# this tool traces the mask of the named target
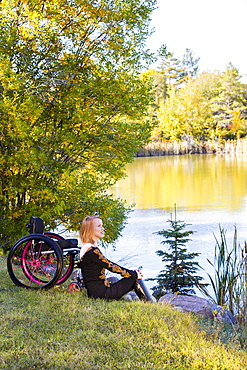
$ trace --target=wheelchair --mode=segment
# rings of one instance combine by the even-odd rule
[[[41,218],[32,216],[29,223],[26,225],[29,230],[29,234],[19,239],[11,248],[7,258],[7,267],[9,275],[15,285],[31,289],[49,289],[55,286],[64,283],[72,274],[75,271],[77,275],[75,281],[70,284],[69,291],[84,289],[83,281],[80,272],[78,263],[76,261],[80,250],[77,239],[65,239],[60,235],[50,232],[44,232],[44,222]],[[79,270],[74,270],[75,265]]]

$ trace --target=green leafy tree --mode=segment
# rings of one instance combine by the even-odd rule
[[[160,104],[164,103],[166,99],[168,94],[167,89],[168,91],[168,87],[166,77],[164,72],[155,70],[156,69],[149,69],[143,73],[144,76],[149,78],[153,85],[154,86],[153,91],[154,95],[154,99],[153,103],[157,109],[160,105]]]
[[[154,129],[156,139],[181,141],[186,135],[192,137],[195,141],[199,141],[213,139],[216,135],[216,124],[213,118],[213,112],[211,106],[211,100],[215,95],[214,87],[218,80],[216,79],[214,74],[202,74],[195,78],[188,78],[184,86],[177,90],[173,85],[168,91],[168,96],[164,104],[160,104],[157,114],[159,123]]]
[[[239,109],[234,111],[233,110],[231,122],[230,122],[229,126],[230,133],[233,137],[234,138],[238,139],[242,137],[246,136],[247,132],[247,121],[243,116],[240,110]]]
[[[214,138],[215,134],[214,125],[214,121],[212,116],[212,112],[210,100],[205,97],[203,92],[201,89],[197,79],[189,79],[184,87],[180,89],[178,93],[180,101],[179,111],[180,123],[181,130],[183,135],[189,135],[197,141],[205,141],[209,139]]]
[[[226,71],[220,75],[220,83],[217,87],[215,96],[212,100],[212,107],[214,120],[217,128],[217,136],[220,138],[237,138],[241,136],[245,136],[247,132],[247,116],[246,107],[247,103],[246,94],[246,86],[239,81],[241,77],[238,70],[230,63],[227,67]]]
[[[175,140],[183,140],[183,137],[188,135],[196,141],[219,140],[224,140],[230,138],[237,138],[246,136],[247,132],[247,124],[246,107],[247,103],[246,96],[246,86],[239,81],[240,77],[236,69],[229,68],[225,73],[203,73],[195,78],[189,78],[183,86],[177,89],[174,86],[168,90],[168,96],[163,104],[160,104],[157,114],[159,124],[154,129],[154,136],[156,139]]]
[[[159,250],[155,253],[162,257],[162,262],[165,262],[165,269],[158,274],[156,278],[148,279],[157,281],[157,285],[151,289],[161,291],[164,293],[168,293],[195,294],[193,287],[205,284],[199,283],[203,278],[194,274],[199,270],[199,263],[193,260],[200,254],[198,253],[191,253],[184,247],[191,239],[188,237],[195,232],[191,230],[186,231],[184,230],[188,224],[176,219],[176,208],[174,221],[172,218],[167,221],[171,227],[166,230],[164,229],[157,232],[157,234],[163,236],[165,240],[161,241],[161,244],[169,244],[168,251]]]
[[[212,116],[212,112],[209,101],[204,97],[198,85],[197,80],[189,79],[185,86],[177,90],[173,87],[168,90],[169,96],[163,105],[160,105],[158,112],[159,123],[158,127],[154,129],[156,133],[160,129],[160,137],[167,140],[181,140],[188,135],[197,141],[209,139],[211,135],[215,137],[214,126],[214,122]]]
[[[176,90],[174,86],[171,86],[168,90],[168,96],[163,104],[160,104],[157,114],[158,119],[159,123],[154,129],[153,136],[162,140],[168,140],[172,141],[181,139],[184,132],[183,128],[181,124],[180,110],[181,104],[180,97]]]
[[[145,48],[145,40],[150,34],[148,27],[155,0],[125,0],[121,1],[67,0],[36,1],[2,0],[0,4],[0,124],[0,242],[5,248],[25,232],[25,223],[32,214],[44,218],[47,228],[54,228],[61,223],[69,230],[78,230],[79,224],[85,215],[97,212],[101,214],[107,227],[107,241],[111,242],[119,236],[128,212],[124,202],[109,195],[106,190],[124,175],[124,165],[133,159],[135,153],[148,140],[152,126],[147,114],[151,96],[151,85],[148,80],[141,77],[140,70],[150,60]]]

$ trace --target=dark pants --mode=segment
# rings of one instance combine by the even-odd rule
[[[119,299],[130,291],[134,289],[136,284],[136,279],[131,277],[129,278],[124,278],[116,282],[117,283],[112,283],[109,288],[108,286],[106,289],[105,296],[105,298],[110,299],[119,300]]]
[[[94,284],[90,284],[90,286],[86,286],[87,292],[89,297],[92,298],[96,298],[114,300],[118,300],[124,296],[124,295],[133,290],[134,290],[138,297],[142,300],[147,300],[147,298],[139,283],[137,279],[131,277],[129,278],[123,278],[115,283],[111,283],[109,287],[106,287],[103,282],[103,281],[98,285]]]

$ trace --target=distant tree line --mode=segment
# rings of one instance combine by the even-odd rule
[[[152,140],[169,141],[195,140],[197,142],[202,142],[210,140],[221,141],[232,139],[238,139],[247,136],[247,85],[241,82],[241,76],[238,70],[230,62],[224,72],[205,72],[199,73],[198,63],[200,58],[195,58],[193,52],[187,48],[182,61],[174,57],[173,53],[167,52],[166,47],[160,49],[159,57],[160,63],[158,69],[151,69],[144,73],[146,76],[151,78],[153,82],[155,100],[151,111],[158,121],[153,131]]]

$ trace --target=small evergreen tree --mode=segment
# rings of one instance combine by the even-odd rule
[[[166,239],[160,243],[169,245],[169,251],[159,250],[155,252],[162,257],[162,261],[166,263],[165,269],[161,271],[156,278],[152,278],[147,280],[157,280],[157,285],[151,289],[153,290],[157,290],[163,293],[177,293],[186,294],[188,293],[195,294],[193,287],[197,285],[208,285],[199,283],[204,278],[194,275],[200,267],[198,262],[193,261],[200,253],[189,253],[185,247],[185,244],[190,241],[189,236],[195,232],[191,230],[184,231],[185,227],[189,225],[182,221],[176,219],[176,207],[175,210],[175,218],[173,221],[172,216],[167,222],[170,224],[171,228],[167,230],[161,230],[156,233],[163,236]]]

